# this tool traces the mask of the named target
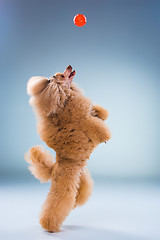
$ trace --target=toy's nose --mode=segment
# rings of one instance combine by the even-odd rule
[[[69,70],[72,70],[72,66],[70,65],[67,65],[69,66],[65,69]]]

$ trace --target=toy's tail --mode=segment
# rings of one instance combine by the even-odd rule
[[[50,180],[51,179],[51,175],[54,167],[54,162],[53,164],[54,157],[47,151],[42,148],[44,147],[36,146],[30,149],[28,153],[25,154],[25,160],[30,164],[29,169],[34,176],[42,182],[46,182]]]

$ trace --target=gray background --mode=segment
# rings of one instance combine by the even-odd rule
[[[159,73],[160,59],[160,1],[107,0],[79,1],[63,0],[53,1],[8,1],[0,0],[0,64],[1,68],[0,89],[0,107],[1,111],[0,126],[0,177],[6,179],[20,177],[24,179],[34,179],[27,169],[27,164],[24,160],[24,153],[31,147],[38,144],[43,144],[36,132],[36,119],[31,108],[28,103],[29,98],[26,93],[26,83],[31,76],[38,75],[50,76],[57,72],[63,72],[67,65],[71,64],[77,72],[75,79],[79,86],[84,89],[85,95],[92,99],[93,103],[97,103],[108,109],[110,113],[107,123],[112,131],[112,139],[106,144],[101,144],[94,152],[89,161],[89,168],[94,178],[98,177],[111,179],[158,180],[160,176],[160,153],[159,149],[160,131],[159,95],[160,85]],[[86,25],[80,29],[73,24],[73,17],[79,13],[85,14],[88,20]],[[54,151],[50,151],[55,155]]]

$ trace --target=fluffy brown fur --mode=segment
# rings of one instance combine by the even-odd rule
[[[63,73],[58,73],[49,79],[45,77],[33,77],[28,81],[27,88],[28,94],[31,94],[30,103],[33,106],[38,118],[38,132],[41,138],[48,146],[56,151],[56,161],[53,161],[53,157],[39,146],[32,147],[29,152],[25,157],[26,161],[30,164],[29,168],[32,174],[42,182],[46,182],[51,180],[51,186],[46,200],[43,206],[40,216],[40,223],[43,228],[51,232],[58,232],[62,223],[72,209],[85,203],[88,199],[92,192],[93,182],[88,170],[85,168],[87,160],[95,147],[100,143],[108,141],[111,136],[110,132],[104,121],[108,116],[108,112],[99,105],[95,105],[93,106],[90,100],[84,96],[80,90],[72,81],[76,71],[72,71],[72,67],[69,65]]]

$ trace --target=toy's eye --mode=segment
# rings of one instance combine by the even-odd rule
[[[53,77],[55,80],[56,77],[54,75],[52,76],[48,79],[48,83],[52,82],[50,81],[53,80]]]
[[[61,77],[64,78],[64,75],[62,73]]]

